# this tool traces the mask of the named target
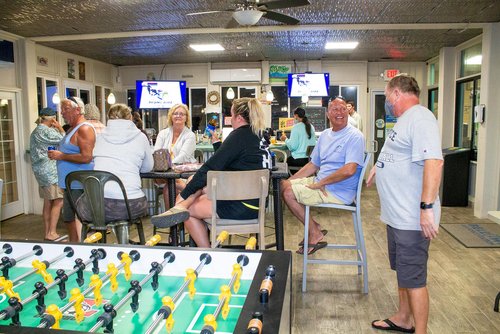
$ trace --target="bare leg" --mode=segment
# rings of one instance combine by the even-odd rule
[[[50,224],[51,207],[52,205],[51,201],[47,199],[44,199],[43,205],[43,209],[42,213],[43,215],[44,229],[44,238],[49,238]]]
[[[80,242],[81,232],[81,226],[82,228],[81,222],[77,219],[74,220],[70,222],[65,222],[67,226],[69,238],[70,243],[71,242],[76,242],[74,243]]]
[[[288,207],[294,216],[303,224],[305,219],[305,209],[304,205],[300,204],[297,200],[292,190],[291,184],[288,180],[282,183],[283,187],[283,198]],[[322,240],[323,236],[320,226],[313,220],[311,221],[314,223],[309,225],[309,244],[315,244]]]
[[[421,288],[407,289],[408,296],[409,298],[409,302],[415,323],[415,334],[427,334],[427,327],[429,311],[429,299],[427,287],[423,287]]]
[[[58,235],[56,230],[58,221],[60,216],[62,205],[63,207],[63,200],[61,197],[60,199],[56,199],[51,201],[50,216],[49,218],[48,229],[46,229],[46,233],[45,238],[47,239],[51,239],[51,240],[59,238],[60,236]]]
[[[202,190],[200,190],[184,201],[179,203],[178,205],[187,205],[190,213],[190,218],[185,222],[185,226],[190,235],[199,247],[210,248],[210,243],[207,231],[207,224],[202,220],[211,217],[212,213],[211,202],[206,195],[202,194]]]
[[[409,296],[408,293],[408,289],[404,288],[398,288],[399,302],[399,307],[397,311],[394,315],[389,318],[393,323],[401,327],[410,329],[413,326],[412,321],[412,312],[410,306]],[[381,321],[376,321],[378,322],[373,323],[378,326],[386,327],[388,326],[385,322]]]

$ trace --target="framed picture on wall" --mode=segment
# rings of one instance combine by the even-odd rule
[[[79,79],[81,80],[85,80],[85,62],[79,62]]]
[[[67,62],[67,72],[68,78],[75,79],[75,60],[73,59],[68,59]]]

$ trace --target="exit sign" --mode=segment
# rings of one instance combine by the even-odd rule
[[[393,78],[399,74],[401,72],[397,69],[388,69],[384,71],[384,80],[387,81],[391,80]]]

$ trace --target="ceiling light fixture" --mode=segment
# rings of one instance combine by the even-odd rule
[[[325,46],[325,49],[330,50],[348,50],[355,49],[358,45],[360,43],[356,42],[327,42]]]
[[[107,98],[107,100],[108,104],[113,105],[111,104],[115,104],[116,100],[115,95],[112,93],[110,93]]]
[[[55,104],[59,104],[60,102],[60,97],[58,93],[55,93],[52,97],[52,103]]]
[[[235,98],[235,93],[234,91],[231,87],[227,90],[226,97],[229,100],[231,100]]]
[[[224,51],[225,49],[219,44],[190,44],[189,46],[194,50],[199,52],[210,51]]]
[[[260,11],[255,9],[249,8],[251,9],[244,9],[237,11],[233,12],[233,17],[240,25],[245,26],[250,26],[256,24],[262,16],[263,12]]]

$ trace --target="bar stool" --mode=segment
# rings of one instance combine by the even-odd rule
[[[310,213],[310,206],[305,206],[304,237],[303,272],[302,291],[306,293],[307,267],[308,263],[315,264],[357,265],[358,269],[358,275],[363,274],[363,292],[368,294],[368,279],[367,260],[365,244],[363,233],[360,210],[361,206],[361,194],[364,177],[372,153],[370,152],[365,154],[364,163],[358,182],[355,202],[349,205],[337,204],[324,204],[314,205],[314,207],[331,208],[350,211],[352,214],[353,224],[356,241],[356,245],[329,244],[324,248],[329,249],[352,249],[356,250],[357,256],[356,260],[319,259],[312,259],[308,258],[308,236]]]

